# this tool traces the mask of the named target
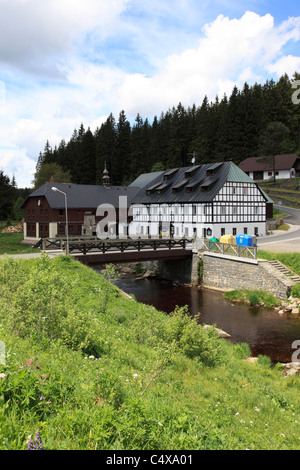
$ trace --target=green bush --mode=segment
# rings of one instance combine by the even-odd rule
[[[258,293],[259,292],[253,291],[249,291],[247,295],[248,300],[251,306],[255,306],[260,305],[261,301],[260,302],[260,297]]]
[[[203,276],[204,270],[204,266],[203,259],[199,259],[197,267],[198,269],[198,282],[201,283]]]
[[[137,264],[135,267],[135,274],[137,275],[141,275],[145,273],[146,272],[146,268],[141,264]]]
[[[180,308],[178,307],[170,314],[164,328],[164,339],[168,344],[175,343],[180,351],[190,358],[195,358],[207,365],[214,365],[218,363],[220,359],[220,343],[217,342],[218,335],[213,327],[205,329],[198,322],[199,318],[195,317],[191,318],[188,311],[188,307],[186,306]]]
[[[100,355],[102,350],[101,332],[98,330],[97,323],[92,313],[78,308],[75,302],[74,292],[76,292],[77,286],[76,278],[71,279],[58,269],[54,269],[50,259],[46,254],[33,263],[30,269],[26,269],[26,262],[22,261],[16,262],[8,257],[0,261],[0,284],[2,288],[1,304],[6,314],[1,318],[11,332],[22,338],[31,337],[39,342],[47,340],[51,341],[60,339],[69,347],[82,350],[88,353]]]
[[[233,302],[238,301],[245,302],[249,302],[251,306],[257,306],[263,303],[265,306],[270,308],[280,304],[280,301],[271,294],[265,291],[261,290],[256,290],[252,291],[241,289],[243,290],[235,290],[226,292],[223,297]]]
[[[298,283],[294,285],[291,290],[291,295],[295,297],[300,298],[300,283]]]
[[[246,343],[238,343],[235,347],[233,351],[235,357],[239,359],[245,359],[251,356],[251,351],[249,345]]]
[[[271,367],[271,360],[268,356],[262,355],[258,355],[258,363],[264,367],[269,368]]]

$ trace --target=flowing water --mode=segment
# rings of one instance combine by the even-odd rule
[[[200,312],[200,323],[214,325],[231,335],[230,341],[237,343],[248,343],[253,356],[264,355],[269,356],[273,362],[291,362],[293,353],[299,349],[300,343],[300,316],[288,314],[280,315],[273,309],[251,307],[245,304],[234,304],[224,298],[223,293],[194,287],[174,287],[171,282],[154,279],[137,280],[132,276],[118,278],[116,285],[125,292],[134,295],[137,301],[154,306],[158,309],[170,313],[177,306],[188,305],[191,316]],[[291,347],[295,341],[299,341],[299,346]]]
[[[115,284],[122,290],[128,294],[133,294],[138,302],[151,305],[167,313],[172,312],[176,306],[182,307],[188,304],[190,315],[200,314],[200,323],[216,326],[230,335],[229,341],[236,343],[248,343],[253,356],[263,355],[267,356],[274,362],[291,362],[293,353],[296,353],[298,361],[300,354],[300,322],[300,315],[287,314],[279,315],[278,311],[270,308],[252,307],[246,304],[233,303],[225,299],[221,292],[193,287],[174,286],[171,281],[156,279],[142,279],[138,280],[133,276],[128,275],[118,278]],[[99,272],[103,267],[94,266],[95,271]],[[298,344],[292,345],[297,340]]]

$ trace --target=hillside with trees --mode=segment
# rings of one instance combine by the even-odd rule
[[[25,199],[31,192],[30,188],[18,188],[14,176],[11,180],[7,175],[5,175],[3,170],[0,170],[0,221],[21,220],[23,217],[23,209],[21,208],[22,204]]]
[[[286,74],[277,81],[269,80],[264,84],[256,84],[249,86],[246,82],[240,91],[235,85],[230,96],[216,97],[214,102],[210,102],[206,96],[199,107],[194,104],[186,109],[181,103],[153,118],[152,122],[137,115],[134,124],[130,124],[123,109],[117,119],[111,113],[103,124],[93,132],[82,124],[73,133],[68,142],[62,140],[59,145],[54,147],[47,141],[43,152],[39,154],[35,182],[40,182],[39,173],[44,165],[55,164],[60,178],[65,176],[67,181],[79,184],[101,184],[105,161],[114,185],[128,184],[143,172],[149,172],[156,168],[160,169],[190,165],[194,154],[196,164],[230,160],[238,164],[247,157],[260,156],[261,139],[270,123],[281,123],[290,131],[280,148],[280,152],[289,153],[299,151],[299,134],[300,108],[292,102],[292,95],[295,91],[292,87],[292,82],[300,77],[296,72],[291,80]]]

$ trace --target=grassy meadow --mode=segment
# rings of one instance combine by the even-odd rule
[[[16,254],[40,252],[40,250],[35,249],[26,244],[21,243],[24,238],[24,233],[4,233],[0,231],[0,255],[7,254]]]
[[[221,450],[300,449],[299,389],[300,376],[284,377],[281,365],[271,367],[267,357],[260,356],[257,363],[248,363],[249,347],[245,344],[234,344],[218,337],[213,327],[206,329],[199,325],[196,318],[191,318],[186,308],[178,308],[170,315],[124,297],[120,291],[107,281],[114,277],[114,269],[109,266],[105,277],[69,258],[62,256],[52,259],[44,255],[37,259],[27,260],[13,260],[7,256],[0,260],[0,342],[0,359],[0,446],[1,450],[24,450],[33,448],[36,432],[40,435],[40,446],[46,450]]]
[[[274,184],[273,180],[266,181],[266,180],[259,182],[259,186],[265,191],[276,204],[280,201],[280,203],[284,206],[300,209],[300,197],[299,199],[300,191],[300,181],[299,176],[295,178],[287,179],[278,179]]]

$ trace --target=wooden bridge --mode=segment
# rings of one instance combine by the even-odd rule
[[[98,237],[78,237],[76,238],[69,238],[69,253],[75,258],[86,264],[98,264],[131,262],[156,260],[188,259],[192,254],[192,240],[185,238],[178,239],[170,238],[121,238],[100,240]],[[38,244],[44,251],[61,249],[66,251],[67,245],[67,239],[64,237],[49,239],[51,238],[43,238]]]

